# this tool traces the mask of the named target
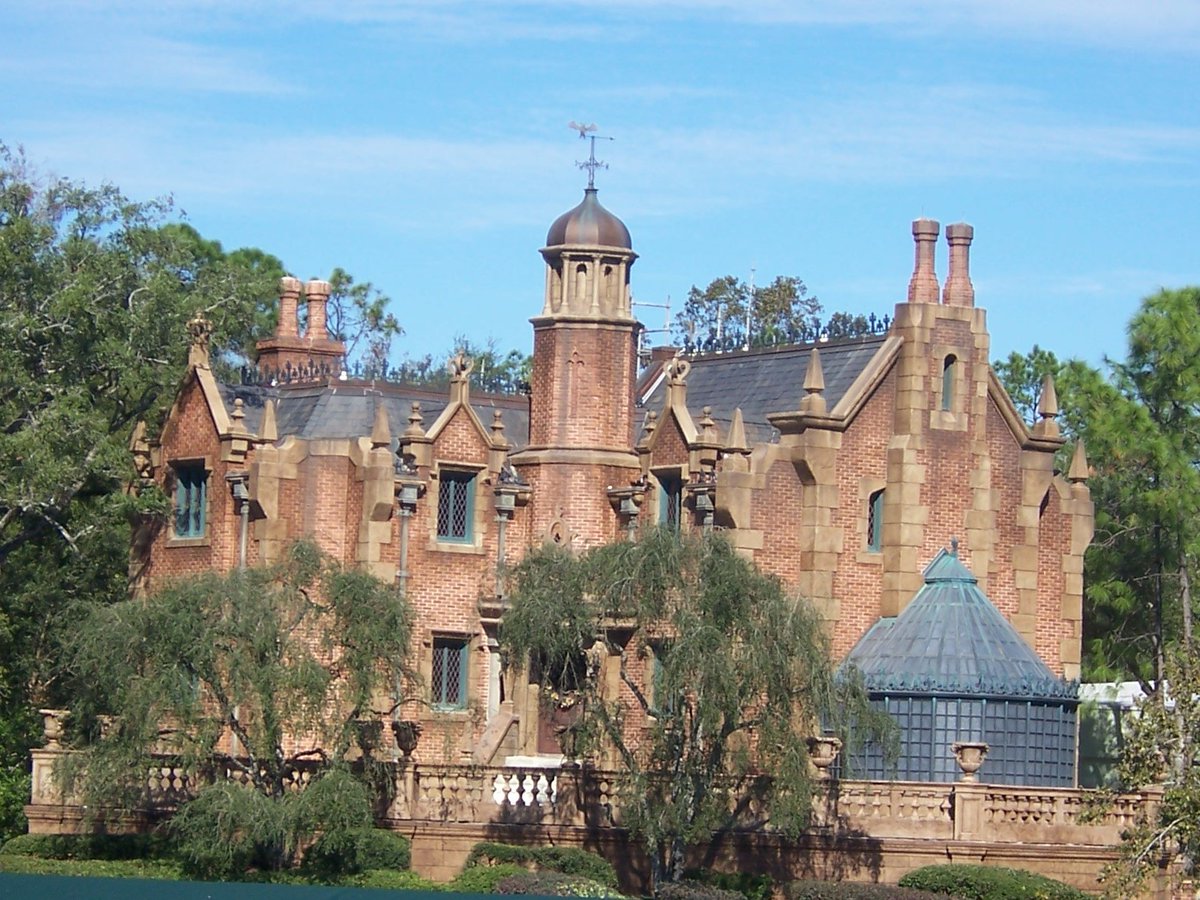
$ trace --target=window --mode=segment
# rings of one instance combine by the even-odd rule
[[[942,411],[951,411],[954,397],[954,378],[957,359],[952,353],[945,357],[943,364],[941,407]]]
[[[883,507],[884,490],[880,489],[874,492],[869,496],[867,514],[867,549],[872,552],[880,552],[882,548]]]
[[[435,637],[433,641],[433,656],[431,674],[431,704],[435,709],[448,710],[461,710],[467,707],[467,679],[468,659],[467,654],[468,640],[464,638],[448,637]]]
[[[199,538],[205,534],[207,472],[202,462],[173,464],[176,482],[175,495],[174,538]]]
[[[659,524],[675,531],[679,530],[682,517],[683,482],[680,476],[664,474],[658,476],[660,487]]]
[[[442,470],[440,474],[440,482],[438,498],[437,540],[470,543],[473,538],[472,529],[475,473]]]

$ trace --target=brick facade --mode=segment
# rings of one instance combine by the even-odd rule
[[[300,283],[285,280],[280,332],[259,347],[270,370],[305,370],[318,376],[272,387],[238,388],[217,384],[199,340],[185,381],[157,441],[134,444],[141,474],[172,492],[176,465],[201,461],[209,477],[204,535],[180,540],[168,523],[146,522],[136,537],[132,568],[141,591],[164,579],[239,565],[246,504],[245,564],[273,560],[288,541],[307,536],[344,563],[365,565],[381,578],[401,581],[417,613],[416,659],[428,685],[435,642],[460,641],[466,645],[467,703],[457,710],[412,703],[404,712],[424,725],[423,761],[501,765],[506,757],[538,753],[536,688],[524,673],[503,673],[496,650],[496,624],[503,610],[500,564],[547,540],[582,547],[622,538],[639,523],[656,520],[666,485],[682,486],[682,528],[721,527],[740,550],[820,607],[840,656],[881,616],[897,615],[921,585],[922,567],[953,537],[991,599],[1057,675],[1079,677],[1083,554],[1091,537],[1092,513],[1082,461],[1067,477],[1053,469],[1062,442],[1050,410],[1034,425],[1023,423],[989,367],[985,313],[974,302],[968,271],[969,226],[950,226],[952,262],[941,298],[933,268],[937,223],[916,222],[917,262],[907,300],[897,305],[890,332],[878,339],[843,345],[661,361],[636,378],[637,323],[632,316],[628,273],[636,256],[629,246],[579,243],[546,246],[546,298],[535,319],[532,394],[527,398],[471,396],[469,359],[455,359],[448,395],[327,377],[341,350],[326,334],[300,336],[294,324]],[[723,393],[729,407],[688,402],[693,382],[716,364],[754,366],[801,360],[787,399],[753,419],[741,409],[747,400]],[[461,533],[440,534],[439,505],[456,498]],[[869,545],[870,500],[883,490],[878,549]],[[322,283],[310,283],[308,322],[324,322]],[[821,358],[839,363],[825,379]]]

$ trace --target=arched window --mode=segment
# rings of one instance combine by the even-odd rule
[[[954,381],[957,359],[954,354],[948,354],[943,361],[941,409],[949,412],[952,408],[954,396]]]
[[[586,296],[587,274],[587,269],[586,265],[581,263],[576,267],[575,274],[576,281],[574,294],[577,301],[582,299]]]
[[[867,520],[867,550],[873,552],[880,552],[882,547],[883,509],[884,490],[880,489],[870,494],[868,499]]]

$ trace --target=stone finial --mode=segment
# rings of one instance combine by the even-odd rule
[[[974,293],[969,270],[969,249],[973,239],[973,227],[965,223],[957,223],[946,226],[946,237],[950,248],[948,272],[943,295],[943,304],[951,306],[963,306],[970,307],[974,305]]]
[[[424,437],[425,433],[423,427],[423,417],[420,402],[414,401],[411,405],[411,409],[408,419],[408,426],[404,435],[411,437]]]
[[[716,445],[718,438],[718,432],[716,423],[711,414],[712,410],[710,406],[705,406],[702,410],[700,421],[698,422],[699,428],[699,442]]]
[[[653,437],[657,424],[658,413],[653,410],[648,410],[645,415],[642,428],[642,433],[638,445],[640,447],[648,447]]]
[[[499,409],[495,409],[493,413],[491,427],[491,435],[493,446],[507,446],[507,442],[504,434],[505,430],[505,426],[503,420],[503,412]]]
[[[452,382],[460,382],[466,380],[474,367],[474,360],[462,350],[458,350],[447,362],[447,370],[450,376]]]
[[[189,368],[202,367],[208,367],[210,363],[210,358],[209,354],[212,325],[201,313],[197,313],[187,324],[190,341],[188,360]]]
[[[1067,477],[1069,481],[1075,484],[1081,483],[1087,479],[1089,475],[1089,467],[1086,456],[1086,452],[1083,439],[1079,439],[1076,443]]]
[[[391,442],[390,426],[385,405],[378,399],[376,405],[372,431],[370,438],[373,448],[390,448]]]
[[[745,455],[750,453],[750,448],[746,437],[742,409],[738,406],[734,411],[729,430],[728,439],[724,448],[725,452]]]
[[[1053,376],[1048,373],[1043,380],[1037,410],[1039,420],[1035,425],[1033,430],[1034,434],[1044,437],[1058,437],[1061,432],[1056,419],[1059,409]]]
[[[825,386],[819,351],[815,346],[811,351],[809,362],[804,382],[805,397],[801,400],[801,412],[823,415],[827,410],[823,393]]]
[[[691,368],[691,363],[685,358],[681,356],[676,356],[667,363],[665,367],[669,384],[676,385],[682,385],[686,380]]]
[[[264,408],[264,412],[260,426],[260,439],[265,442],[269,443],[273,443],[278,440],[278,433],[276,419],[276,402],[273,400],[267,400]]]
[[[299,298],[302,290],[302,284],[299,279],[289,276],[281,277],[279,286],[280,302],[279,316],[275,333],[277,337],[298,337],[298,322],[297,318]]]
[[[234,399],[233,410],[230,416],[234,422],[240,428],[245,418],[244,401],[240,397]]]
[[[913,221],[912,230],[915,246],[915,258],[914,269],[908,289],[908,303],[938,303],[939,288],[935,268],[936,241],[940,230],[939,222],[931,219],[921,218]]]
[[[305,293],[307,305],[307,328],[306,337],[310,340],[329,340],[329,335],[327,329],[327,302],[332,290],[331,284],[327,281],[312,279],[305,284]]]

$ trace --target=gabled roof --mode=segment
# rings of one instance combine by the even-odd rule
[[[765,349],[706,354],[689,357],[691,370],[687,377],[687,406],[696,418],[705,406],[711,407],[713,417],[726,433],[735,408],[741,407],[748,438],[753,442],[773,441],[779,433],[768,420],[768,414],[798,410],[804,394],[803,385],[813,346],[819,348],[825,383],[823,394],[828,409],[833,409],[884,344],[887,335],[873,335],[866,337]],[[667,381],[662,378],[643,404],[646,409],[660,410],[666,401]]]
[[[374,384],[367,382],[334,382],[330,384],[318,383],[272,387],[261,385],[219,385],[226,408],[232,408],[235,399],[242,399],[245,427],[255,434],[259,432],[266,400],[276,401],[277,429],[280,440],[290,435],[304,440],[354,438],[371,435],[377,405],[383,404],[394,436],[400,434],[407,427],[413,401],[420,402],[424,428],[429,429],[449,404],[448,389],[431,390],[398,384]],[[472,395],[471,406],[480,420],[490,425],[493,409],[501,409],[506,438],[515,450],[526,443],[528,431],[528,407],[525,398],[496,397],[487,395]]]
[[[1074,700],[1078,694],[1078,683],[1058,679],[979,588],[975,577],[959,560],[955,552],[941,550],[924,572],[925,583],[899,617],[879,619],[846,656],[845,665],[853,665],[862,673],[870,693],[998,697],[1017,699],[1049,698]]]

